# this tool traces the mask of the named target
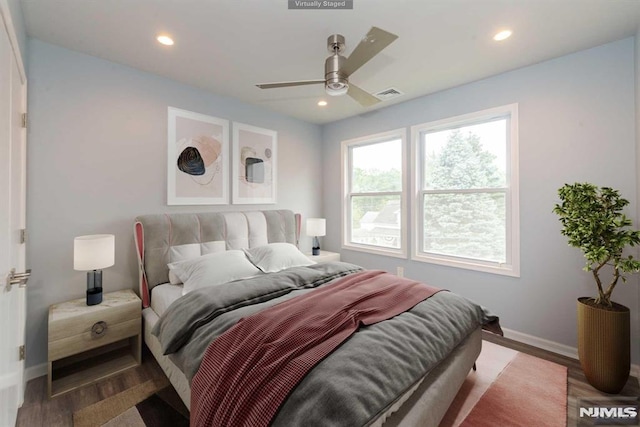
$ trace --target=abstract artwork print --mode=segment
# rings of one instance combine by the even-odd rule
[[[175,108],[168,107],[168,205],[228,204],[228,174],[229,150],[228,146],[229,122],[218,118]]]
[[[232,161],[233,191],[233,204],[265,204],[276,203],[277,163],[277,132],[245,124],[233,122],[233,157]]]

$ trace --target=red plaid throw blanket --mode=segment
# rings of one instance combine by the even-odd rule
[[[360,325],[370,325],[393,317],[408,310],[440,290],[421,283],[400,278],[381,271],[367,271],[347,276],[331,284],[264,310],[240,321],[210,344],[192,381],[191,414],[191,426],[267,426],[284,400],[306,373],[356,331]]]

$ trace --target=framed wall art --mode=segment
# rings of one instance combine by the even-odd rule
[[[277,132],[241,123],[233,122],[232,183],[232,204],[269,204],[276,203],[277,171]]]
[[[168,194],[167,201],[168,205],[202,205],[229,204],[229,124],[227,120],[175,108],[168,107]]]

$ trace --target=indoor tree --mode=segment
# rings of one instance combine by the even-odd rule
[[[612,307],[611,295],[619,280],[626,280],[624,273],[640,272],[640,262],[630,255],[624,256],[624,249],[640,244],[640,231],[630,229],[632,222],[622,211],[630,202],[620,196],[619,191],[606,187],[598,187],[589,183],[564,184],[558,191],[560,201],[553,210],[559,217],[563,227],[561,233],[568,237],[569,245],[579,248],[583,253],[586,259],[585,271],[590,271],[594,277],[598,291],[598,297],[593,299],[596,306]],[[609,265],[612,269],[611,279],[607,283],[603,283],[603,269]]]

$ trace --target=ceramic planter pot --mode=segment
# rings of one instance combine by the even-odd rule
[[[578,350],[581,366],[589,383],[597,389],[607,393],[619,393],[625,385],[629,376],[630,368],[630,313],[629,308],[613,302],[614,310],[609,310],[588,304],[590,298],[582,297],[577,300],[578,330]]]

